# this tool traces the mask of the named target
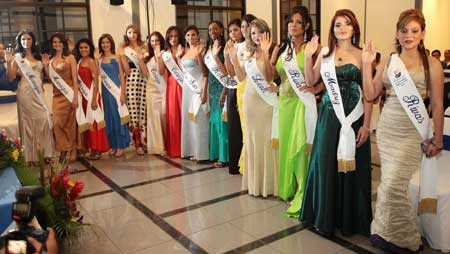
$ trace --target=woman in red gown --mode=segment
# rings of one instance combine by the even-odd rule
[[[86,114],[88,107],[90,107],[95,111],[98,107],[102,108],[101,102],[102,100],[99,91],[99,75],[98,66],[94,58],[94,45],[89,39],[80,39],[77,43],[75,49],[76,55],[78,62],[78,73],[79,77],[90,90],[93,85],[93,97],[98,99],[93,99],[91,105],[88,105],[88,101],[83,97],[82,102],[83,109]],[[94,120],[92,128],[84,133],[84,147],[90,150],[89,159],[97,160],[101,158],[101,154],[110,150],[106,133],[104,120],[99,122]]]
[[[166,101],[167,137],[166,144],[168,156],[174,158],[181,156],[181,116],[182,94],[182,87],[171,74],[168,70],[167,88],[166,93]],[[184,45],[184,38],[179,28],[172,26],[167,29],[165,40],[166,40],[167,50],[172,52],[172,56],[177,63],[182,56],[184,52],[182,45]]]

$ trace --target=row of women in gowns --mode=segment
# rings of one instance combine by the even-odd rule
[[[183,36],[175,26],[168,29],[165,41],[159,33],[151,34],[147,64],[147,101],[149,106],[147,140],[150,150],[160,154],[166,151],[169,156],[192,157],[196,160],[210,159],[225,163],[232,157],[234,162],[241,155],[240,169],[243,173],[243,189],[248,189],[250,195],[267,197],[273,195],[289,202],[288,215],[296,217],[322,234],[329,236],[338,228],[345,235],[359,234],[372,235],[370,239],[373,244],[391,253],[402,253],[416,251],[421,243],[412,208],[407,195],[408,184],[414,171],[420,168],[421,138],[401,106],[389,81],[387,71],[389,60],[382,64],[373,81],[371,65],[376,53],[370,46],[362,51],[359,46],[360,34],[358,22],[350,10],[337,10],[331,24],[327,51],[320,49],[317,36],[311,39],[311,19],[305,7],[295,7],[287,17],[288,39],[272,52],[268,24],[262,20],[247,15],[241,25],[245,42],[234,41],[220,52],[216,44],[224,45],[221,23],[214,21],[210,23],[208,41],[205,45],[198,40],[198,30],[194,27],[187,31],[189,48],[182,48]],[[422,97],[429,95],[433,101],[442,102],[440,64],[424,55],[423,39],[425,26],[424,15],[415,9],[401,13],[397,27],[397,49]],[[320,71],[324,70],[324,61],[332,57],[344,114],[348,116],[361,102],[364,113],[353,121],[350,128],[355,134],[354,162],[338,161],[337,151],[340,144],[342,125],[333,107],[334,95],[330,96],[328,88],[320,81]],[[378,193],[375,217],[372,222],[371,195],[371,162],[369,133],[371,106],[370,101],[376,97],[383,86],[387,89],[388,96],[380,121],[378,136],[382,175]],[[308,140],[305,102],[297,96],[286,71],[286,56],[294,58],[304,77],[303,92],[317,93],[324,91],[318,110],[317,120],[311,149]],[[103,104],[109,144],[116,152],[129,143],[128,127],[122,122],[117,107],[125,102],[123,93],[119,101],[103,89]],[[105,35],[98,41],[102,54],[100,67],[124,93],[125,83],[118,56],[114,54],[114,40]],[[202,52],[212,50],[216,63],[225,62],[225,66],[219,66],[223,74],[233,75],[239,80],[235,93],[228,90],[211,73],[207,75]],[[191,74],[202,87],[199,95],[166,68],[162,58],[164,45],[182,72]],[[442,106],[435,102],[432,107],[434,115],[435,136],[427,145],[427,156],[435,156],[442,148]],[[237,106],[243,140],[229,139],[228,131],[236,131],[238,126],[224,123],[222,104],[225,94],[229,95],[226,108]],[[44,108],[35,106],[42,124],[32,126],[24,124],[33,132],[38,128],[45,134],[51,130],[44,126]],[[190,113],[190,100],[200,95],[202,105],[194,118]],[[277,103],[271,104],[261,93],[270,92],[272,97],[278,93]],[[243,141],[243,151],[226,150]],[[279,87],[267,82],[279,75],[281,82]],[[20,91],[27,88],[27,80],[22,78]],[[18,106],[26,109],[18,92]],[[237,120],[236,110],[226,116]],[[263,91],[255,84],[261,81],[265,87]],[[26,57],[33,61],[33,54],[25,53]],[[273,130],[277,124],[279,133],[275,136]],[[274,114],[279,114],[274,126]]]

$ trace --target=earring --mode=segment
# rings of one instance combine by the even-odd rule
[[[356,42],[356,38],[355,34],[353,34],[352,39],[352,44],[355,44]]]
[[[307,36],[308,38],[306,31],[304,33],[304,42],[308,41],[307,40]]]

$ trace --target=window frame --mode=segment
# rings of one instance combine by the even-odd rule
[[[47,32],[52,32],[56,29],[46,27],[42,27],[40,20],[43,16],[41,13],[40,8],[59,8],[62,12],[62,29],[56,31],[63,33],[65,37],[67,33],[76,32],[87,32],[89,38],[92,38],[92,25],[90,5],[90,0],[86,0],[83,2],[64,2],[64,0],[61,0],[61,2],[41,2],[37,0],[31,0],[27,2],[5,1],[0,0],[0,9],[8,9],[8,31],[0,31],[0,34],[9,33],[12,38],[16,36],[13,34],[17,31],[12,31],[12,27],[11,14],[9,10],[11,8],[17,7],[33,9],[33,18],[35,23],[36,31],[33,31],[36,37],[37,42],[43,42],[50,38],[42,38],[41,34]],[[71,28],[67,30],[65,24],[64,8],[86,8],[87,25],[87,29],[75,29]],[[13,41],[5,41],[2,35],[0,41],[4,43],[13,43]]]

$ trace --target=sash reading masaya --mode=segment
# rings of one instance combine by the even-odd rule
[[[347,172],[356,170],[355,160],[356,142],[355,133],[351,125],[363,115],[364,111],[362,100],[362,92],[359,87],[359,92],[360,96],[357,104],[350,114],[346,117],[345,114],[342,99],[336,74],[334,59],[334,52],[327,58],[322,57],[321,68],[320,72],[335,113],[341,125],[337,154],[338,164],[338,172]],[[324,47],[321,52],[322,56],[326,55],[329,51],[328,47]]]
[[[53,67],[53,58],[49,64],[49,76],[54,85],[66,98],[72,104],[74,97],[74,91],[56,71]],[[81,94],[77,92],[78,106],[76,109],[76,120],[78,124],[79,132],[81,133],[92,128],[90,124],[87,120],[82,107],[81,98]]]
[[[296,94],[305,106],[305,118],[307,151],[310,152],[313,144],[316,126],[317,120],[317,109],[316,100],[314,94],[307,92],[301,91],[302,86],[306,86],[306,83],[303,75],[299,68],[295,55],[289,58],[287,54],[288,48],[281,54],[281,57],[286,74],[290,82],[292,88]],[[291,48],[295,48],[293,44],[291,44]]]
[[[33,69],[31,65],[26,58],[23,58],[20,54],[16,54],[14,59],[17,65],[22,73],[23,76],[27,81],[30,85],[33,91],[37,97],[39,102],[44,108],[46,112],[49,128],[51,129],[53,128],[53,124],[50,112],[48,108],[45,100],[43,91],[42,86],[42,82],[40,73],[36,73]]]
[[[389,79],[394,89],[400,103],[405,112],[421,136],[423,141],[429,140],[433,135],[433,130],[431,124],[431,122],[421,96],[417,89],[417,88],[409,73],[398,54],[393,54],[391,57],[389,66],[387,70]],[[436,214],[437,210],[437,191],[436,187],[438,172],[436,157],[427,158],[425,154],[423,154],[420,176],[420,199],[418,207],[418,213],[420,214],[429,213]]]

